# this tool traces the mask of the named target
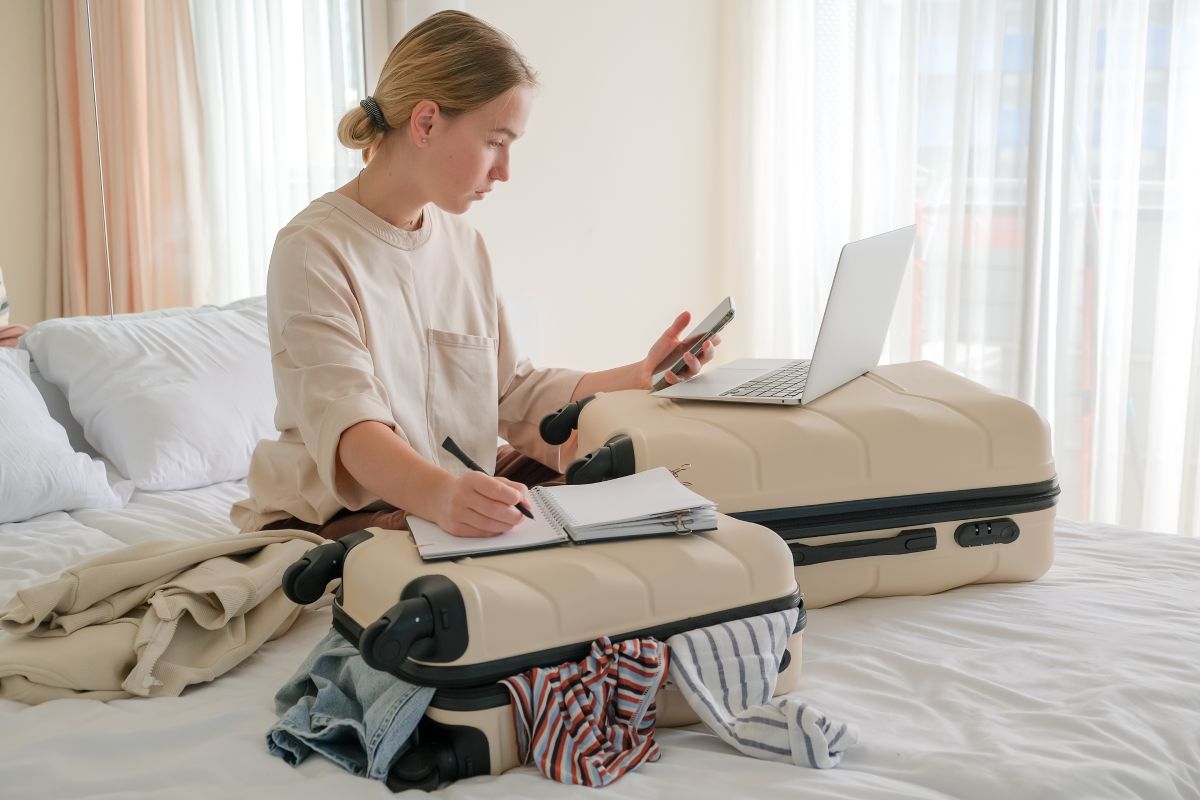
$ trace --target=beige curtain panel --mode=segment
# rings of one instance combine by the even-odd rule
[[[201,111],[187,0],[92,0],[90,11],[84,0],[49,0],[45,5],[49,150],[47,317],[109,313],[108,275],[111,270],[113,311],[120,313],[196,303],[207,276],[208,260],[202,194],[203,184]]]

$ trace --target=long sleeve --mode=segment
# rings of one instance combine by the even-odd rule
[[[337,467],[337,449],[343,431],[359,422],[373,420],[389,425],[404,439],[392,415],[388,392],[377,376],[371,353],[364,340],[360,309],[348,281],[334,260],[314,247],[311,242],[302,240],[282,247],[274,254],[268,291],[268,312],[271,335],[273,373],[279,405],[278,414],[294,426],[313,460],[321,482],[344,508],[361,507],[374,499],[350,475]]]

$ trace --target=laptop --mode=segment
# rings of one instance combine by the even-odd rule
[[[712,370],[706,370],[694,378],[652,393],[657,397],[731,402],[804,405],[876,367],[882,350],[901,283],[915,237],[915,224],[847,244],[842,249],[811,359],[740,359]]]

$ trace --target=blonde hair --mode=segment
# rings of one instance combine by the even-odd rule
[[[416,104],[422,100],[430,100],[438,104],[441,114],[451,118],[479,108],[512,88],[523,85],[537,86],[536,75],[509,37],[476,17],[460,11],[443,11],[430,16],[410,30],[394,47],[383,66],[373,97],[386,123],[382,130],[360,104],[343,115],[338,127],[338,138],[347,148],[363,150],[363,162],[369,161],[388,131],[405,127]]]

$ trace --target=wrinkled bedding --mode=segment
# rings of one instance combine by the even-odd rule
[[[818,771],[741,756],[701,727],[658,731],[663,757],[601,791],[556,785],[528,766],[501,776],[466,780],[435,793],[446,798],[538,797],[689,798],[942,798],[1083,797],[1200,798],[1200,540],[1059,521],[1056,564],[1044,578],[1031,584],[964,587],[938,596],[856,600],[809,613],[800,694],[830,714],[858,725],[862,737],[837,769]],[[391,796],[386,787],[347,774],[316,757],[294,769],[267,754],[263,735],[273,721],[272,696],[331,623],[328,609],[304,612],[294,629],[212,684],[190,688],[177,698],[110,702],[63,700],[32,707],[0,700],[0,797],[257,797],[313,798]],[[49,514],[23,523],[0,525],[0,600],[94,553],[155,537],[190,539],[233,532],[225,512],[245,487],[235,482],[182,492],[135,493],[122,510]]]

